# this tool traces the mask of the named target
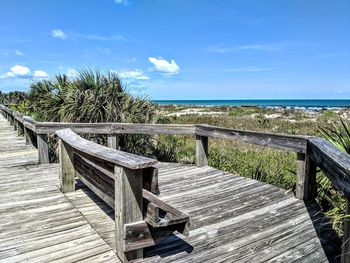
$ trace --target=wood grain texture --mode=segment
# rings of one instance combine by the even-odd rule
[[[144,189],[142,191],[144,200],[147,201],[147,206],[150,202],[154,209],[147,209],[147,215],[150,215],[145,218],[145,221],[155,228],[166,226],[174,225],[184,223],[188,223],[190,220],[189,216],[175,208],[169,205],[165,202],[161,200],[158,196]],[[161,211],[162,216],[161,217],[159,211]]]
[[[196,135],[196,165],[200,167],[209,165],[208,164],[208,137]]]
[[[147,124],[125,123],[60,123],[44,122],[40,122],[35,125],[36,131],[40,133],[55,133],[57,130],[69,128],[70,129],[77,133],[92,134],[150,134],[148,135],[157,134],[166,134],[189,135],[195,135],[195,126],[193,125],[162,124]]]
[[[143,249],[137,249],[133,251],[127,252],[124,251],[125,247],[125,225],[131,223],[138,222],[143,220],[143,210],[142,187],[142,172],[139,170],[131,170],[123,167],[115,166],[115,214],[116,252],[119,258],[123,262],[127,262],[130,260],[144,257],[143,256]]]
[[[232,174],[221,172],[213,168],[207,167],[200,168],[188,165],[167,163],[158,163],[160,195],[156,197],[180,211],[186,212],[191,218],[188,237],[169,230],[168,236],[160,236],[159,241],[155,232],[153,236],[157,245],[144,249],[144,258],[134,262],[234,262],[294,262],[328,262],[321,246],[309,215],[303,201],[295,199],[293,195],[275,187]],[[67,195],[71,201],[83,214],[107,243],[115,249],[115,243],[114,228],[109,227],[113,223],[114,213],[103,202],[85,187]],[[177,177],[179,186],[171,184]]]
[[[349,155],[341,151],[329,142],[323,139],[319,138],[314,138],[309,140],[309,145],[307,155],[313,160],[316,165],[322,169],[325,174],[335,187],[339,191],[344,194],[345,197],[349,199],[350,197],[350,160]]]
[[[5,120],[0,115],[0,239],[0,262],[111,262],[120,262],[114,251],[98,234],[78,210],[72,204],[58,188],[59,181],[57,164],[46,164],[38,165],[38,151],[31,145],[26,145],[24,137],[18,137],[13,131],[12,127],[8,126]]]
[[[61,140],[59,140],[59,169],[60,187],[61,191],[65,193],[67,192],[71,192],[75,190],[75,178],[74,157],[74,152],[72,148]]]
[[[107,137],[107,146],[110,148],[117,150],[119,149],[119,142],[120,138],[119,135],[117,135],[109,134]]]
[[[64,129],[56,132],[57,136],[63,141],[72,147],[76,151],[95,157],[98,159],[113,163],[118,165],[132,169],[138,169],[150,167],[158,162],[153,159],[129,153],[116,150],[100,145],[98,145],[81,137],[69,129]]]
[[[238,140],[258,145],[274,148],[304,153],[306,152],[307,141],[309,137],[305,136],[301,136],[278,134],[260,132],[248,131],[226,128],[219,127],[207,125],[196,125],[196,135],[204,136],[221,139]]]
[[[296,177],[296,198],[307,201],[312,201],[317,195],[316,171],[316,166],[314,162],[309,158],[309,156],[303,153],[297,153],[297,161],[296,159],[297,164]]]
[[[49,153],[48,142],[48,138],[47,134],[37,134],[37,141],[38,153],[39,163],[41,164],[45,164],[49,163]]]
[[[129,223],[124,225],[124,251],[127,252],[142,248],[149,247],[155,245],[153,238],[149,229],[149,227],[145,221],[138,221],[140,222]]]

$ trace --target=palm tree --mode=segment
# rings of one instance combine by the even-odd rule
[[[147,99],[143,98],[135,97],[126,92],[118,75],[110,70],[104,74],[100,70],[83,69],[78,71],[77,77],[73,79],[69,79],[66,75],[59,75],[51,80],[45,80],[36,82],[31,85],[30,98],[32,102],[34,112],[37,112],[42,119],[47,121],[84,122],[129,122],[144,123],[151,122],[155,116],[156,106]]]

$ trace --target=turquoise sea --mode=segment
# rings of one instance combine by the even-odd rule
[[[162,105],[185,105],[208,106],[246,106],[269,107],[280,107],[303,108],[312,108],[316,109],[331,108],[346,108],[350,107],[350,99],[287,99],[263,99],[259,100],[254,100],[154,100],[155,103]]]

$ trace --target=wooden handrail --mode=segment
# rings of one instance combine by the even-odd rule
[[[63,123],[51,122],[38,122],[36,125],[36,131],[39,133],[53,133],[60,129],[68,128],[72,130],[77,133],[86,134],[145,134],[149,135],[160,134],[187,135],[195,135],[195,125],[168,124],[148,124],[126,123],[69,123],[61,122]]]
[[[64,142],[74,149],[75,151],[92,156],[98,159],[132,169],[138,169],[150,167],[156,164],[157,160],[125,152],[120,151],[106,147],[85,139],[81,137],[69,129],[65,129],[56,131],[56,135]]]
[[[329,142],[322,138],[313,138],[309,140],[309,145],[307,154],[314,162],[325,174],[332,183],[336,189],[342,193],[346,198],[350,198],[350,160],[349,155],[341,151]]]
[[[158,233],[168,234],[176,230],[185,234],[187,228],[185,227],[189,221],[189,217],[159,199],[156,195],[158,187],[158,172],[154,166],[158,161],[149,158],[128,153],[105,147],[84,139],[69,129],[64,129],[55,132],[59,139],[59,167],[60,187],[63,192],[70,192],[75,190],[75,175],[99,197],[115,210],[116,251],[121,261],[125,262],[142,256],[142,249],[155,244],[159,241],[152,236],[153,229],[157,228]]]
[[[215,138],[222,139],[237,140],[244,141],[244,142],[278,149],[304,153],[306,152],[307,140],[311,137],[309,136],[289,135],[263,132],[240,130],[236,129],[219,127],[210,125],[205,125],[201,124],[196,126],[196,135]]]

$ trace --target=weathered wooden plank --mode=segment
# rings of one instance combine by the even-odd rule
[[[37,134],[37,139],[38,155],[38,159],[40,164],[45,164],[49,163],[49,153],[48,142],[48,138],[47,134]]]
[[[312,201],[317,195],[316,171],[316,166],[314,162],[309,158],[309,156],[303,153],[297,153],[297,159],[296,182],[296,191],[295,196],[299,199],[307,201]]]
[[[60,188],[62,192],[71,192],[75,190],[75,178],[74,157],[74,152],[73,148],[68,145],[61,140],[59,140],[59,172],[60,184]]]
[[[158,224],[160,220],[159,214],[159,207],[153,203],[151,202],[144,202],[144,210],[146,207],[146,218],[147,218],[153,223]]]
[[[112,148],[113,149],[118,150],[119,148],[119,139],[120,139],[119,135],[109,134],[107,137],[107,143],[108,147]]]
[[[25,127],[35,132],[36,130],[35,126],[36,126],[38,122],[34,120],[29,116],[23,116],[23,123]]]
[[[77,175],[82,182],[91,190],[105,202],[110,206],[110,207],[115,208],[115,203],[114,198],[111,197],[108,192],[106,192],[102,191],[96,182],[97,181],[89,180],[84,176],[81,173],[77,172]]]
[[[18,122],[17,131],[18,132],[17,135],[20,136],[24,135],[24,127],[22,123],[20,122]]]
[[[36,132],[41,133],[54,133],[58,130],[69,128],[70,129],[77,133],[87,134],[91,133],[92,134],[146,134],[150,135],[157,134],[165,134],[188,135],[195,135],[195,126],[193,125],[162,124],[147,124],[125,123],[66,123],[40,122],[35,124]]]
[[[124,251],[127,252],[155,245],[153,238],[149,229],[149,227],[145,221],[138,221],[140,222],[136,222],[125,224],[124,227]]]
[[[0,262],[57,262],[79,261],[88,257],[95,258],[97,262],[105,260],[119,262],[113,251],[101,238],[76,208],[71,204],[57,187],[58,179],[58,164],[47,164],[39,166],[35,163],[23,165],[22,159],[37,159],[37,151],[31,146],[25,145],[25,139],[16,137],[15,133],[3,132],[4,120],[0,117],[0,215]],[[101,258],[101,255],[108,256],[108,258]]]
[[[307,155],[313,160],[316,165],[322,169],[325,174],[332,183],[337,190],[344,194],[345,198],[350,198],[350,159],[349,155],[341,151],[329,142],[323,139],[319,138],[313,138],[309,140],[309,145]]]
[[[163,217],[159,218],[158,222],[156,222],[151,219],[155,217],[155,215],[151,215],[150,219],[146,216],[145,221],[152,225],[153,227],[157,227],[166,226],[189,222],[189,216],[169,205],[160,199],[155,195],[147,190],[143,189],[142,192],[143,198],[149,202],[150,203],[152,203],[158,207],[158,209],[162,210],[165,214]]]
[[[208,164],[208,137],[196,135],[196,165],[199,167],[207,166]]]
[[[306,152],[307,139],[310,137],[304,136],[289,135],[269,133],[250,131],[247,131],[228,128],[225,128],[207,125],[196,125],[196,135],[203,136],[221,139],[238,140],[245,142],[268,147],[304,153]]]
[[[195,125],[168,124],[150,124],[118,123],[112,123],[110,129],[111,133],[124,134],[146,134],[150,135],[159,134],[165,134],[186,135],[195,135]]]
[[[149,168],[145,168],[142,170],[143,182],[143,188],[155,194],[159,194],[158,172],[158,169],[154,167],[147,167]]]
[[[69,129],[64,129],[56,132],[59,138],[72,147],[76,151],[90,155],[98,159],[103,160],[125,167],[132,169],[139,169],[149,167],[155,165],[157,161],[153,159],[129,153],[116,150],[100,145],[98,145],[79,136]]]
[[[115,218],[116,240],[116,252],[119,258],[123,262],[127,262],[130,260],[143,257],[143,248],[128,252],[124,252],[124,226],[129,223],[138,222],[143,220],[143,210],[142,187],[142,175],[141,170],[131,170],[123,167],[115,166]]]

